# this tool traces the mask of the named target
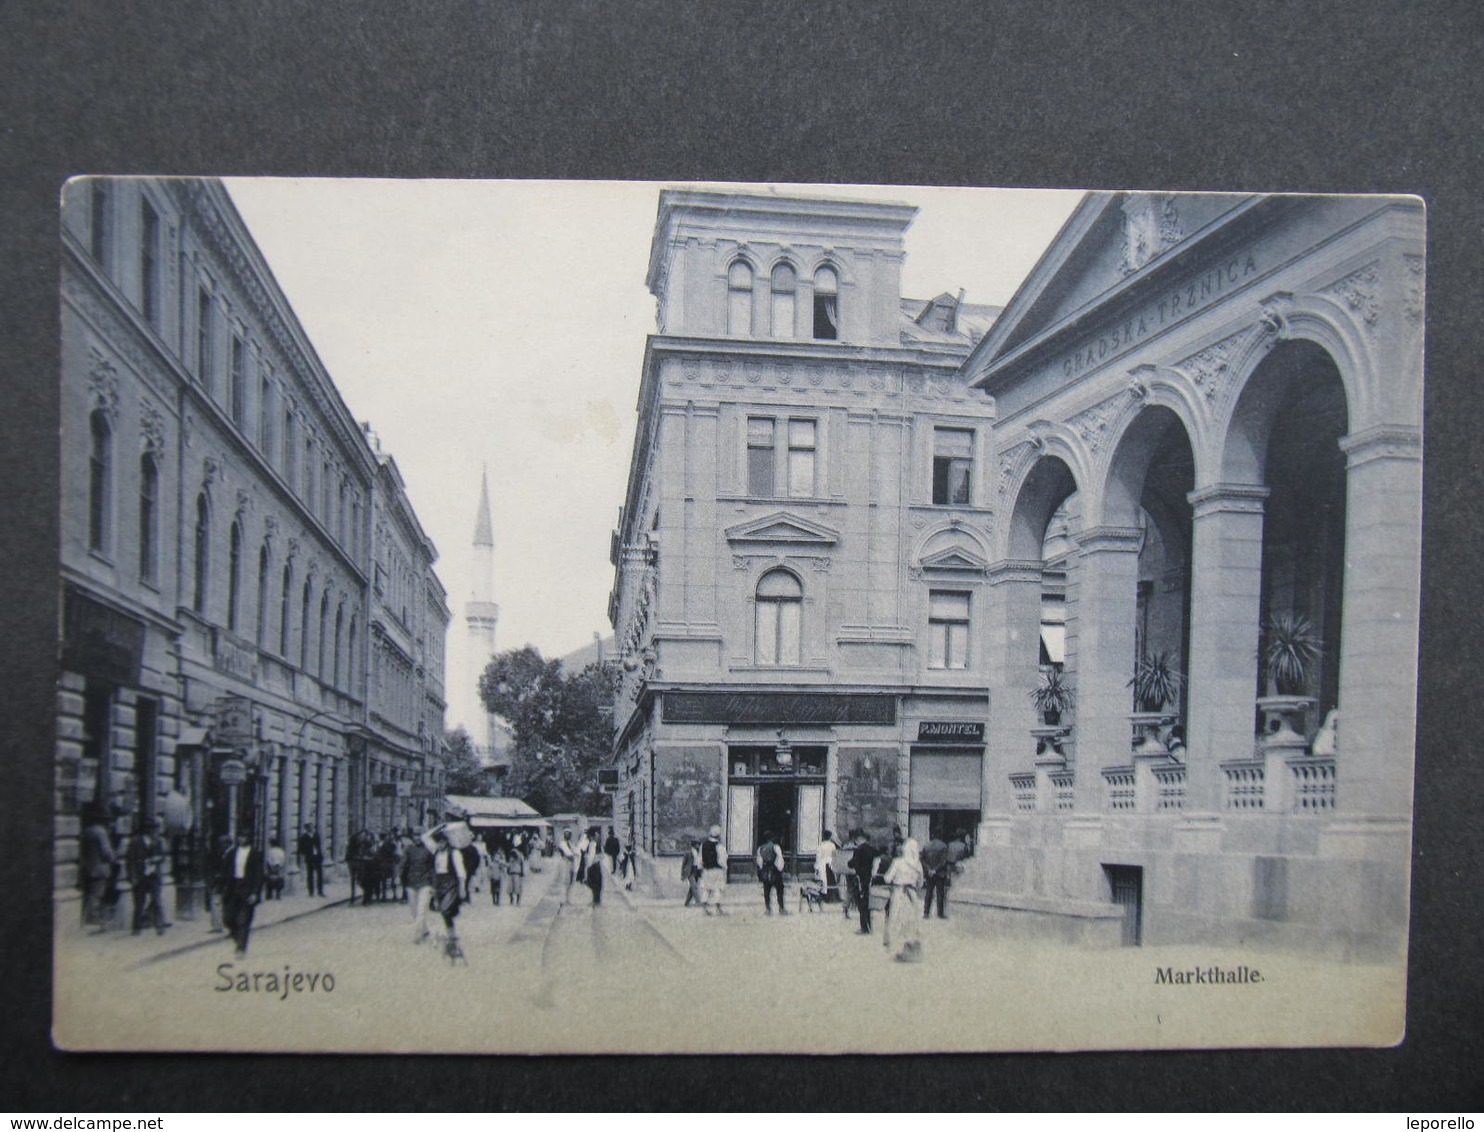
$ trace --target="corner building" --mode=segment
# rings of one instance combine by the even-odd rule
[[[611,551],[617,575],[610,608],[623,675],[615,715],[618,738],[610,779],[619,834],[653,855],[674,856],[718,822],[740,871],[766,831],[780,838],[793,868],[810,869],[822,831],[860,826],[887,837],[894,825],[917,832],[978,825],[982,814],[987,640],[980,626],[991,543],[989,411],[960,368],[995,312],[954,299],[904,300],[899,293],[904,234],[916,209],[901,205],[723,192],[665,191],[661,196],[647,282],[658,301],[659,330],[646,347],[629,489]]]
[[[394,721],[368,709],[369,662],[388,618],[371,591],[372,514],[411,515],[400,480],[388,471],[342,400],[222,184],[208,180],[87,178],[68,183],[62,205],[61,358],[62,493],[60,567],[63,607],[56,760],[56,895],[75,897],[78,839],[84,806],[102,804],[119,839],[150,818],[164,818],[174,849],[169,883],[182,916],[200,908],[209,855],[219,839],[246,827],[261,845],[275,836],[290,850],[304,824],[318,825],[329,861],[342,860],[349,832],[366,822],[378,762],[367,757],[378,735],[397,746],[397,778],[426,780],[428,748],[418,746],[419,727],[440,737],[446,604],[432,569],[433,549],[410,520],[417,553],[404,557],[406,601],[428,612],[407,655],[437,656],[436,666],[408,668],[420,687],[399,693]]]

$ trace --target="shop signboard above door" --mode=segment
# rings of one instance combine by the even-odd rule
[[[983,742],[985,725],[983,722],[952,721],[920,721],[918,727],[918,741],[922,742],[935,740],[959,742]]]
[[[896,718],[896,698],[891,695],[874,694],[802,693],[670,692],[664,694],[663,717],[666,723],[747,723],[762,724],[845,723],[894,723]]]

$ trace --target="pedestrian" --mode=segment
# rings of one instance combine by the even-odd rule
[[[775,892],[780,915],[788,915],[784,900],[784,870],[785,860],[782,847],[776,842],[772,831],[766,831],[755,856],[758,878],[762,884],[766,911],[768,915],[773,915],[772,898]]]
[[[949,845],[939,837],[931,836],[921,851],[921,862],[925,878],[925,891],[923,911],[924,919],[931,915],[936,896],[939,919],[946,919],[946,906],[950,880]]]
[[[703,872],[701,861],[701,843],[699,839],[692,838],[688,847],[682,855],[682,881],[686,886],[687,892],[684,906],[701,905],[702,901],[701,889]]]
[[[431,934],[428,924],[434,881],[434,855],[422,841],[420,836],[414,836],[405,850],[401,868],[401,879],[404,890],[408,892],[413,926],[413,943],[420,944]]]
[[[246,955],[255,909],[262,889],[264,870],[262,854],[252,845],[251,834],[246,830],[239,832],[235,845],[228,849],[223,860],[224,902],[224,921],[234,943],[238,957]]]
[[[891,899],[882,943],[889,948],[892,936],[896,935],[903,945],[895,957],[898,962],[917,962],[921,961],[920,924],[921,916],[918,909],[918,893],[924,877],[917,840],[909,837],[903,843],[901,854],[893,860],[885,875],[886,883],[891,887]]]
[[[286,862],[286,852],[277,838],[271,838],[264,858],[265,880],[265,889],[264,898],[268,900],[277,899],[281,900],[285,884]]]
[[[116,874],[118,862],[112,836],[107,825],[107,811],[100,803],[90,803],[83,809],[84,826],[80,847],[79,874],[84,889],[83,912],[83,924],[94,928],[95,935],[106,930],[106,896],[111,880]]]
[[[562,841],[556,848],[563,860],[561,867],[565,873],[564,892],[562,901],[564,905],[570,903],[571,889],[575,879],[577,863],[577,852],[571,841],[571,830],[564,830],[562,836]]]
[[[210,914],[210,934],[221,934],[225,932],[224,919],[224,904],[228,878],[230,871],[228,867],[234,842],[230,836],[224,834],[217,838],[216,844],[208,856],[207,873],[206,903]]]
[[[859,927],[856,934],[871,934],[872,928],[870,893],[878,853],[863,830],[857,829],[851,833],[855,844],[850,860],[852,896],[857,906],[859,917]]]
[[[496,842],[490,854],[489,876],[492,904],[497,907],[501,904],[505,880],[508,851],[503,844]]]
[[[445,953],[452,962],[464,957],[454,925],[460,906],[465,877],[463,855],[452,846],[446,834],[440,829],[434,832],[433,866],[434,876],[432,906],[442,919],[444,926]]]
[[[700,845],[702,876],[701,880],[702,896],[701,901],[703,910],[708,916],[712,914],[710,905],[715,904],[717,915],[725,915],[722,903],[723,892],[727,882],[727,853],[721,842],[721,826],[711,825],[707,838]]]
[[[603,850],[609,861],[609,874],[618,877],[618,861],[621,850],[621,843],[611,826],[603,846]]]
[[[465,876],[463,898],[466,902],[471,901],[476,887],[481,865],[481,857],[473,841],[459,849],[465,868]]]
[[[307,823],[297,842],[297,853],[300,867],[305,875],[307,895],[324,897],[323,874],[324,853],[317,827]]]
[[[833,859],[837,849],[833,839],[833,831],[825,830],[822,838],[816,849],[815,862],[815,878],[827,901],[838,896],[838,878],[833,867]]]
[[[592,907],[601,905],[604,877],[600,836],[602,831],[597,827],[593,827],[586,838],[587,844],[583,857],[582,875],[592,894]]]
[[[519,850],[508,854],[504,863],[505,881],[508,902],[513,905],[520,905],[523,890],[526,862],[525,856]]]
[[[637,860],[633,845],[626,845],[620,857],[620,872],[624,880],[625,890],[633,891],[637,876]]]
[[[161,934],[171,925],[167,922],[161,903],[162,882],[168,848],[158,832],[160,822],[149,818],[130,838],[126,847],[126,875],[130,884],[133,904],[132,935],[139,935],[146,920]]]
[[[395,830],[387,830],[376,849],[376,870],[379,883],[377,890],[379,901],[398,900],[398,878],[400,870],[400,846]]]

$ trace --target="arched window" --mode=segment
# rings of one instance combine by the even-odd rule
[[[828,266],[822,266],[816,272],[814,280],[813,338],[833,340],[839,338],[838,277],[834,269]]]
[[[240,523],[234,521],[229,532],[229,587],[227,617],[227,627],[229,631],[236,632],[238,627],[238,619],[240,592],[242,539]]]
[[[756,662],[760,665],[796,665],[800,663],[801,643],[802,588],[797,578],[787,570],[777,569],[764,574],[758,584],[756,594]]]
[[[112,433],[106,414],[100,409],[93,412],[90,419],[91,437],[89,483],[89,548],[100,553],[106,553],[108,549],[111,503],[112,477]]]
[[[322,595],[320,607],[317,666],[316,675],[323,679],[326,670],[325,653],[327,639],[328,617],[328,588]]]
[[[293,581],[292,565],[286,562],[282,574],[282,582],[278,653],[287,660],[289,653],[291,614],[290,605]]]
[[[194,578],[192,608],[197,614],[203,614],[206,607],[209,563],[210,517],[209,501],[206,495],[203,491],[198,496],[196,508],[196,522],[194,536]]]
[[[266,647],[267,622],[269,595],[269,552],[266,542],[260,549],[257,588],[255,643],[261,648]]]
[[[307,670],[307,664],[309,656],[310,627],[311,597],[311,579],[306,579],[303,589],[301,605],[301,632],[299,666],[301,670]]]
[[[727,280],[728,292],[728,335],[746,337],[752,334],[752,320],[754,276],[751,266],[745,261],[737,260],[729,267]]]
[[[335,627],[333,663],[333,676],[332,683],[337,688],[341,686],[341,651],[343,635],[344,607],[337,608]]]
[[[357,625],[356,616],[352,614],[349,625],[348,636],[346,669],[347,673],[347,684],[350,691],[354,694],[357,670],[356,665]]]
[[[138,537],[139,555],[139,575],[142,580],[154,582],[157,576],[158,562],[158,466],[153,453],[147,452],[141,456],[140,466],[139,525]]]
[[[795,336],[796,312],[795,300],[796,282],[796,273],[793,267],[787,263],[780,263],[773,268],[771,279],[771,328],[773,338],[790,339]]]

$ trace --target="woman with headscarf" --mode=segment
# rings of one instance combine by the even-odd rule
[[[900,854],[894,858],[885,875],[886,882],[891,888],[891,897],[883,943],[889,947],[892,936],[896,934],[902,943],[902,947],[895,957],[899,962],[917,962],[921,960],[921,945],[918,936],[921,911],[918,893],[924,879],[917,839],[908,837],[902,845]]]

